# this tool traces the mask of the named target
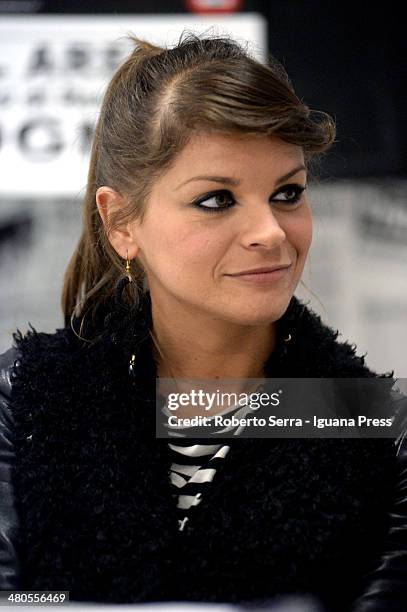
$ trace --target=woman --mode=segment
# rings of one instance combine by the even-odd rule
[[[396,446],[393,439],[269,439],[185,440],[172,444],[155,436],[155,390],[156,378],[377,377],[362,358],[295,295],[312,239],[311,207],[305,192],[313,158],[328,149],[335,137],[334,121],[325,113],[312,112],[298,99],[282,66],[273,58],[263,66],[232,40],[187,35],[172,49],[161,49],[134,37],[135,49],[113,77],[106,92],[94,137],[84,207],[83,232],[66,272],[62,300],[66,326],[51,333],[14,333],[14,346],[2,356],[2,475],[1,538],[2,588],[69,590],[71,599],[107,602],[178,601],[261,602],[288,592],[317,597],[328,611],[406,610],[407,595],[407,515],[403,476],[407,451],[402,439]]]

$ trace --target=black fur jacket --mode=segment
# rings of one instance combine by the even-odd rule
[[[120,306],[103,313],[103,333],[94,344],[80,342],[69,327],[58,329],[53,334],[39,333],[33,328],[24,336],[18,331],[13,336],[18,358],[11,373],[11,393],[2,392],[2,405],[12,417],[13,454],[10,487],[18,516],[19,589],[31,590],[69,590],[71,600],[124,603],[156,601],[263,602],[287,592],[315,595],[328,612],[407,611],[407,480],[406,475],[407,449],[393,439],[228,439],[231,449],[187,530],[179,532],[176,504],[169,480],[168,440],[155,438],[155,394],[156,368],[148,330],[151,323],[151,305],[148,292],[136,312],[127,312]],[[377,377],[355,352],[356,346],[338,340],[338,332],[331,329],[304,303],[293,297],[287,310],[277,324],[278,345],[264,365],[267,377]],[[136,354],[134,373],[128,373],[130,355]],[[291,342],[282,341],[291,333]]]

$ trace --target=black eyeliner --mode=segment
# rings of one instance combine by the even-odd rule
[[[211,207],[201,206],[200,204],[220,194],[225,194],[230,197],[231,200],[235,201],[232,193],[228,190],[218,190],[220,189],[208,192],[207,193],[195,200],[191,202],[191,206],[209,213],[220,213],[233,207],[233,205],[220,207]],[[291,183],[282,186],[270,197],[270,202],[279,194],[290,189],[296,192],[294,199],[290,200],[278,200],[278,202],[289,205],[298,203],[302,194],[307,189],[307,185],[304,186],[297,183]]]
[[[195,200],[191,202],[191,205],[200,210],[204,210],[204,212],[211,212],[218,213],[222,211],[227,210],[233,206],[217,207],[210,207],[200,206],[200,203],[204,202],[212,197],[221,194],[225,194],[230,197],[230,199],[234,201],[234,198],[229,190],[219,190],[219,189],[207,193]]]

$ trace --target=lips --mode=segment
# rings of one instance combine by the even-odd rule
[[[225,275],[232,279],[234,279],[238,282],[247,283],[253,287],[254,286],[268,288],[287,278],[288,271],[291,269],[292,265],[280,264],[281,265],[267,267],[257,268],[233,274]]]
[[[236,276],[261,274],[273,272],[277,270],[288,268],[291,264],[280,264],[275,266],[269,267],[264,267],[247,270],[242,271],[237,273],[230,274],[229,276]]]

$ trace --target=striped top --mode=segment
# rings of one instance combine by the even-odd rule
[[[177,496],[177,507],[179,531],[183,531],[186,523],[191,521],[196,508],[201,502],[203,498],[208,491],[217,471],[230,451],[230,444],[214,444],[212,438],[206,443],[193,444],[191,438],[199,438],[199,429],[195,427],[177,427],[177,433],[170,431],[168,435],[178,438],[176,442],[169,442],[168,446],[171,457],[170,481]],[[243,418],[251,407],[238,405],[230,407],[218,414]],[[211,433],[215,437],[234,430],[233,435],[239,435],[244,427],[231,425],[223,428],[212,428]],[[162,410],[167,417],[172,414],[165,405]],[[180,437],[189,439],[180,440]]]
[[[183,530],[186,522],[190,520],[195,508],[200,503],[205,492],[230,449],[229,445],[214,444],[195,444],[186,446],[169,443],[171,455],[170,481],[175,488],[178,494],[177,508],[179,531]]]

